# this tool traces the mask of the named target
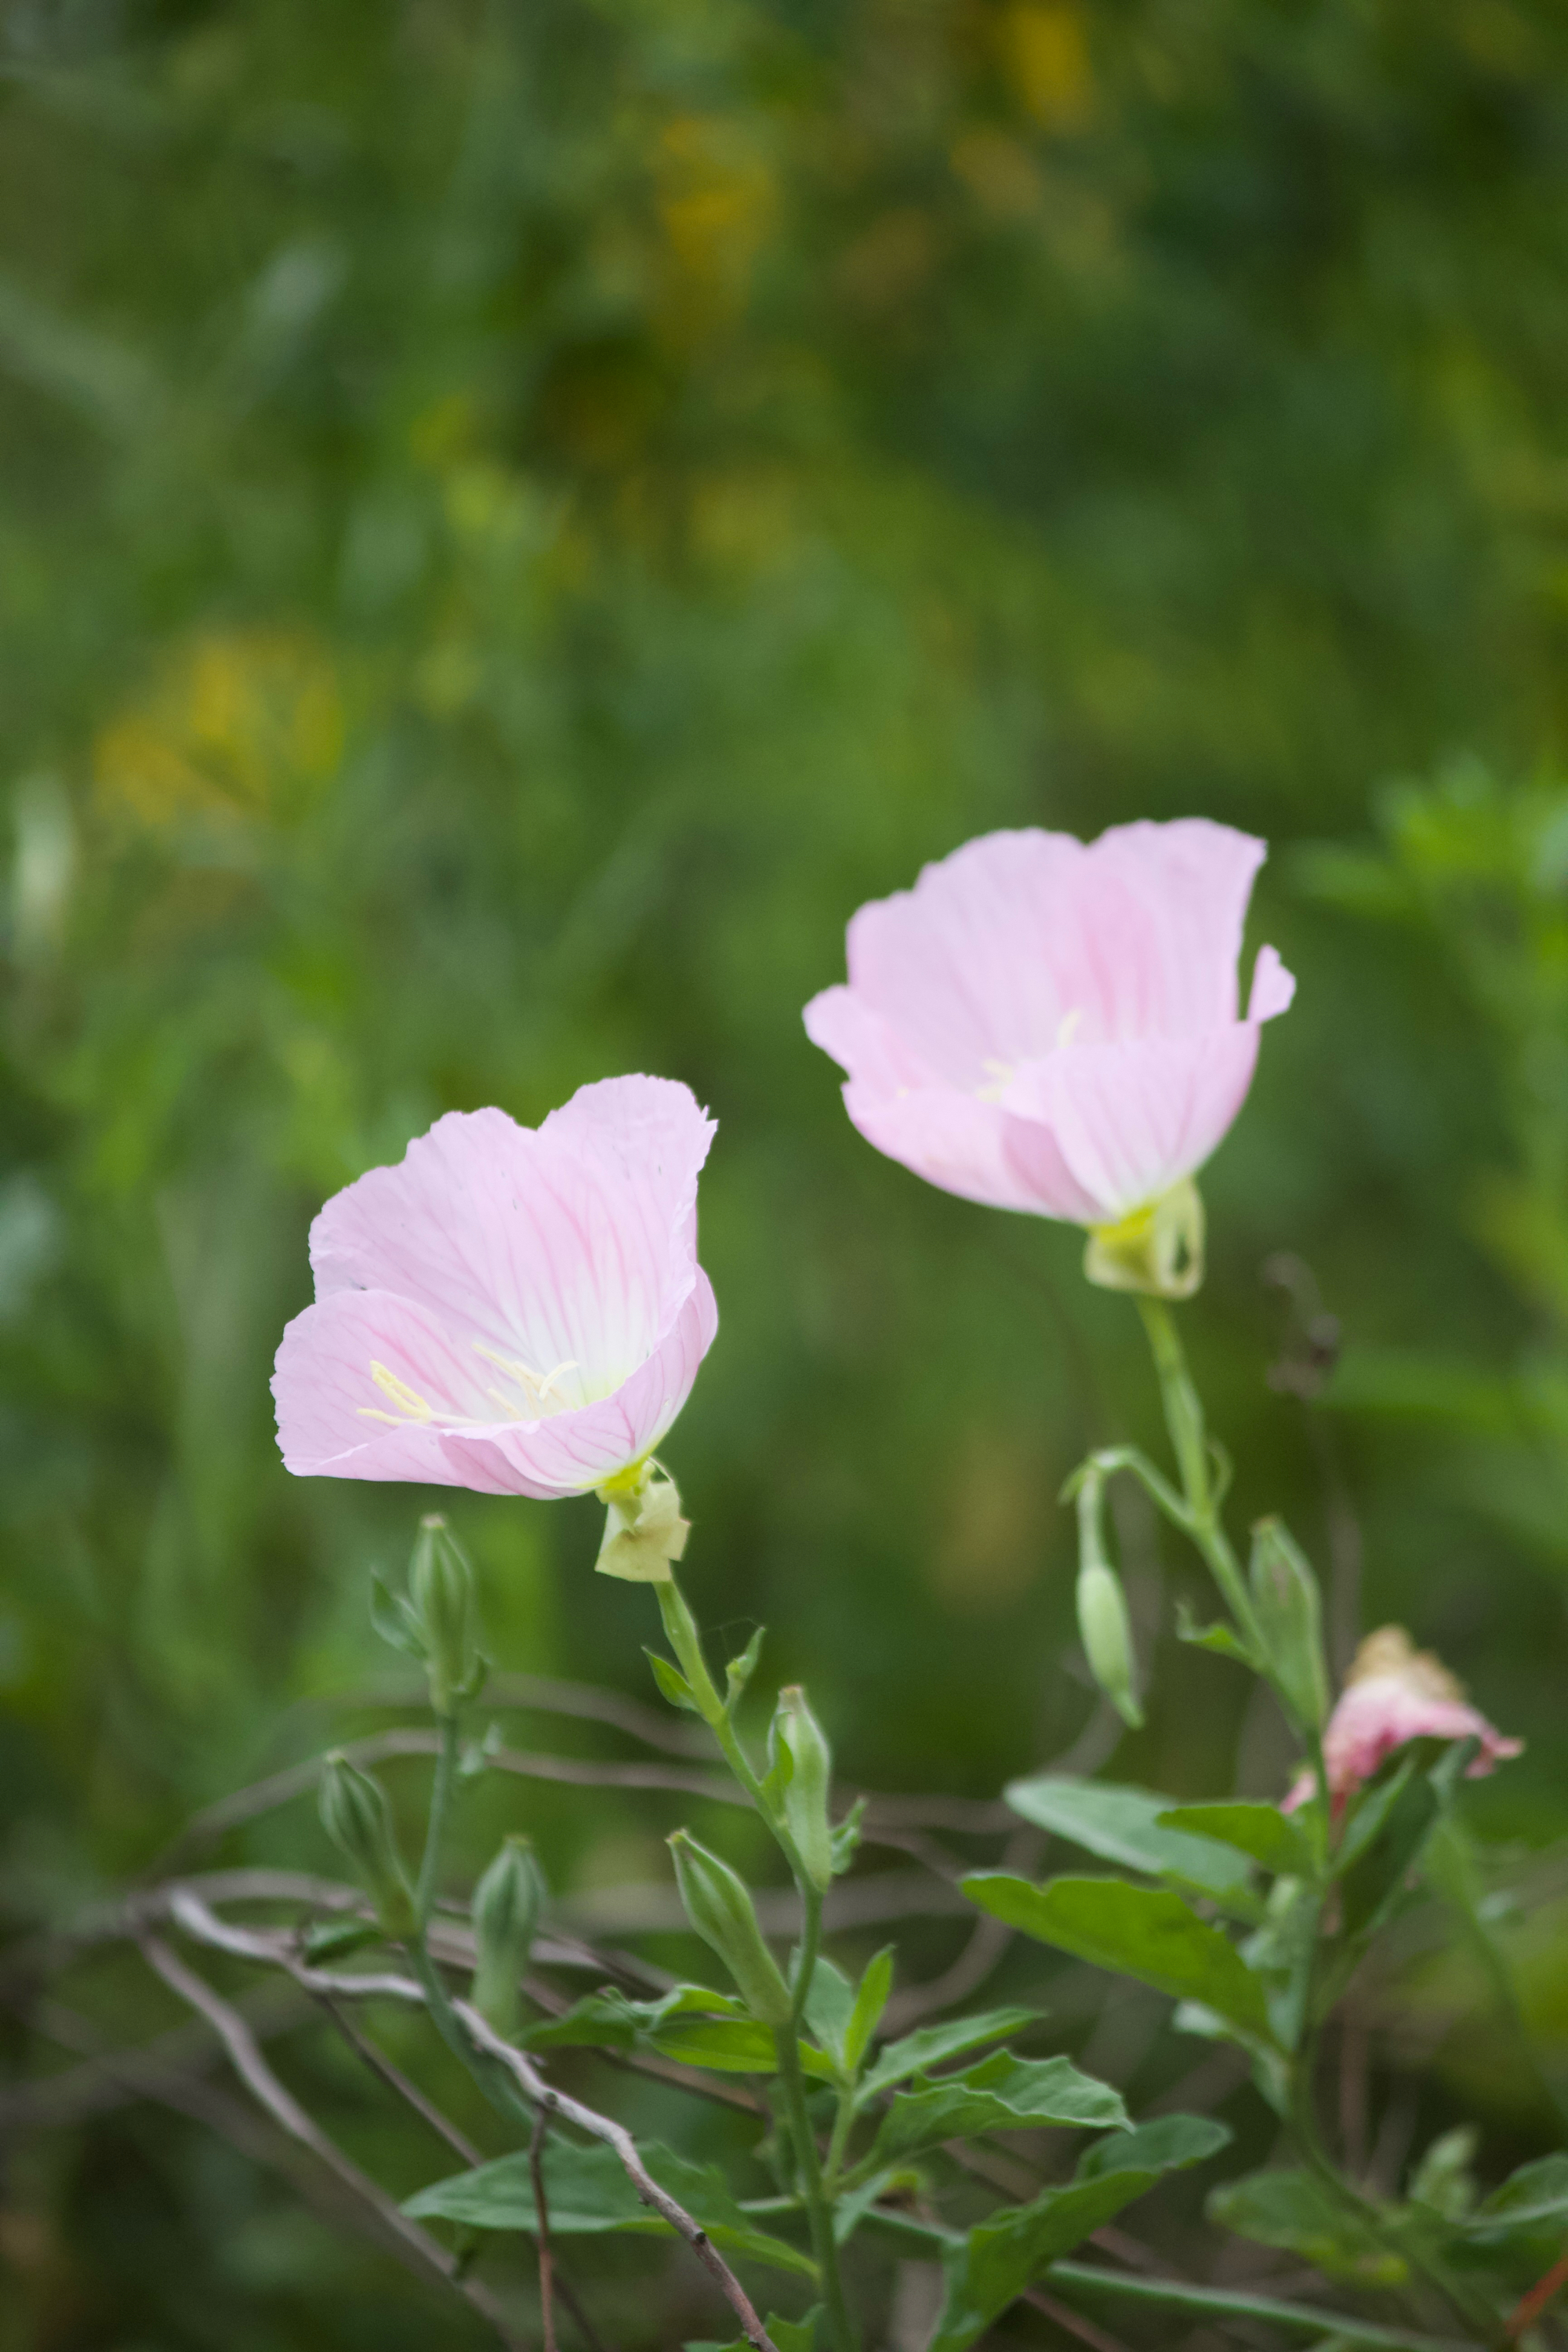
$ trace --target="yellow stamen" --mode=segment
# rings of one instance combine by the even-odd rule
[[[381,1362],[373,1360],[371,1370],[372,1379],[398,1410],[398,1414],[405,1419],[426,1423],[436,1418],[435,1409],[422,1397]]]

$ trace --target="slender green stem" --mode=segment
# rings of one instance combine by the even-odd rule
[[[846,2303],[834,2233],[831,2207],[825,2187],[815,2136],[806,2105],[805,2084],[793,2027],[777,2029],[774,2035],[780,2077],[795,2158],[797,2179],[807,2218],[814,2259],[818,2265],[826,2309],[829,2337],[835,2352],[858,2352],[858,2338]]]
[[[505,2069],[477,2048],[456,2014],[451,1999],[421,1935],[405,1947],[413,1971],[426,1994],[428,2011],[440,2037],[500,2115],[531,2130],[535,2116],[516,2089]]]
[[[1161,1388],[1165,1418],[1181,1475],[1185,1502],[1192,1519],[1191,1536],[1210,1569],[1243,1638],[1260,1663],[1263,1654],[1257,1621],[1239,1565],[1220,1521],[1213,1484],[1205,1415],[1186,1364],[1175,1322],[1164,1299],[1141,1296],[1137,1303],[1149,1338]]]
[[[442,1853],[454,1786],[459,1743],[460,1717],[456,1714],[437,1717],[439,1740],[425,1846],[416,1892],[416,1908],[421,1934],[428,1921],[435,1898]]]
[[[688,1605],[672,1574],[655,1586],[666,1634],[696,1699],[700,1713],[737,1781],[745,1790],[778,1843],[804,1895],[809,1881],[798,1851],[786,1825],[768,1802],[763,1784],[734,1727],[731,1712],[713,1682],[703,1654],[700,1636]]]

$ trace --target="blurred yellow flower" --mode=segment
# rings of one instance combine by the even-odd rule
[[[286,816],[312,801],[337,771],[344,741],[344,709],[339,677],[329,655],[303,631],[254,628],[205,632],[172,654],[151,691],[103,728],[94,748],[94,780],[100,801],[154,826],[188,816]]]
[[[1092,111],[1093,79],[1080,9],[1061,0],[1016,0],[1000,14],[998,34],[1003,70],[1016,95],[1037,121],[1051,129],[1071,129],[1083,123]]]

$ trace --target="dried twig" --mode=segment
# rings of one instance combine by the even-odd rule
[[[690,2246],[720,2287],[757,2352],[777,2352],[743,2289],[710,2242],[706,2231],[648,2173],[631,2137],[623,2127],[552,2086],[529,2059],[497,2035],[472,2007],[459,2000],[452,2006],[475,2046],[504,2066],[532,2105],[575,2125],[614,2149],[641,2199],[661,2215]],[[312,2145],[338,2168],[349,2165],[270,2074],[242,2023],[205,1983],[167,1953],[192,1990],[184,1995],[217,2021],[220,2011],[227,2014],[219,2030],[244,2077],[280,2122],[288,2116],[303,2125]],[[169,1890],[168,1913],[191,1937],[238,1957],[285,1966],[275,1932],[238,1929],[221,1920],[186,1889]],[[353,1996],[373,1986],[375,1994],[424,2007],[426,1994],[412,1979],[383,1974],[369,1979],[297,1966],[296,1980],[312,1990]],[[248,2042],[246,2060],[260,2071],[253,2079],[238,2056]],[[394,2206],[390,2207],[405,2231],[416,2228]],[[383,2197],[374,2183],[363,2182],[374,2198]],[[240,2039],[231,2043],[229,2020]],[[281,2109],[271,2105],[273,2094],[284,2104]],[[438,2261],[447,2259],[429,2240]]]
[[[257,2101],[289,2136],[312,2151],[341,2183],[362,2200],[396,2252],[409,2264],[458,2289],[510,2347],[522,2348],[501,2307],[487,2288],[473,2279],[458,2279],[455,2261],[426,2231],[404,2214],[395,2200],[338,2148],[270,2070],[252,2032],[237,2010],[184,1962],[162,1938],[149,1932],[138,1939],[147,1962],[172,1990],[205,2019],[217,2034],[239,2076]]]
[[[659,2213],[690,2246],[721,2289],[755,2352],[778,2352],[744,2290],[711,2243],[705,2230],[649,2174],[628,2131],[549,2084],[527,2057],[500,2037],[468,2002],[454,2001],[453,2010],[476,2046],[508,2070],[531,2103],[574,2125],[614,2149],[642,2201]]]
[[[557,2352],[553,2314],[553,2270],[550,2235],[547,2195],[543,2174],[542,2153],[550,2118],[542,2103],[537,2107],[530,2146],[530,2166],[535,2209],[542,2352]]]

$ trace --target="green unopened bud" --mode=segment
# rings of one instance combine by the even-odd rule
[[[1189,1297],[1199,1288],[1204,1276],[1205,1221],[1202,1199],[1191,1179],[1184,1179],[1156,1201],[1135,1211],[1114,1224],[1092,1228],[1086,1245],[1084,1270],[1087,1279],[1099,1286],[1173,1299]]]
[[[788,1769],[778,1775],[783,1784],[778,1805],[804,1867],[815,1885],[825,1891],[833,1879],[832,1832],[828,1811],[831,1762],[829,1745],[799,1685],[782,1688],[769,1733],[770,1761],[777,1771],[783,1752],[788,1755]]]
[[[692,1927],[723,1960],[751,2013],[761,2021],[774,2027],[788,2025],[794,2011],[791,1993],[761,1934],[750,1894],[736,1873],[682,1830],[669,1838],[680,1898]]]
[[[1303,1729],[1321,1728],[1328,1717],[1330,1696],[1322,1638],[1321,1594],[1312,1568],[1280,1520],[1267,1517],[1254,1526],[1249,1576],[1255,1615],[1268,1664],[1280,1691]]]
[[[462,1701],[475,1696],[482,1683],[485,1670],[479,1645],[479,1626],[475,1578],[471,1564],[442,1516],[430,1515],[422,1519],[411,1563],[409,1583],[409,1616],[427,1668],[432,1707],[438,1716],[450,1717]]]
[[[352,1765],[339,1750],[325,1758],[320,1793],[321,1818],[328,1833],[345,1856],[359,1881],[374,1904],[380,1924],[387,1935],[399,1939],[413,1932],[416,1923],[413,1898],[399,1853],[387,1800],[378,1781]]]
[[[595,1566],[598,1571],[627,1580],[666,1583],[671,1579],[672,1564],[681,1559],[689,1533],[689,1522],[680,1516],[680,1499],[677,1486],[661,1466],[648,1460],[596,1492],[608,1507],[606,1524]]]
[[[525,1836],[509,1836],[475,1887],[470,1914],[476,1946],[476,1966],[472,1984],[472,2004],[500,2036],[510,2039],[517,2030],[520,2011],[520,1981],[527,1964],[547,1889],[531,1843]]]
[[[1076,1593],[1078,1622],[1086,1654],[1095,1680],[1130,1727],[1139,1727],[1144,1719],[1134,1689],[1134,1660],[1130,1622],[1121,1584],[1106,1553],[1100,1517],[1103,1497],[1103,1484],[1096,1475],[1085,1475],[1077,1494],[1079,1537],[1079,1570]]]

